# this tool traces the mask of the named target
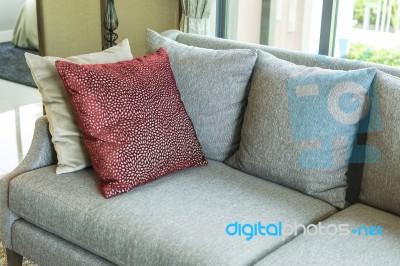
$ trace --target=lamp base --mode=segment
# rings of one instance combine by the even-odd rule
[[[116,45],[116,41],[118,38],[118,34],[115,33],[115,32],[107,30],[105,34],[104,35],[105,43],[103,49],[107,49],[111,47]]]
[[[104,35],[105,42],[104,49],[106,49],[115,45],[116,45],[116,40],[118,39],[118,35],[114,32],[118,27],[118,19],[114,3],[114,0],[105,0],[106,2],[104,18],[103,24],[106,31]]]

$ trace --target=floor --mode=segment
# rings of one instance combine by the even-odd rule
[[[43,112],[40,95],[37,89],[14,83],[0,79],[0,178],[12,170],[22,161],[28,150],[32,139],[35,121],[38,117],[42,116]]]

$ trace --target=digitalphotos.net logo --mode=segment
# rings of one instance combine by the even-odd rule
[[[294,236],[301,234],[312,236],[314,235],[345,236],[352,234],[353,235],[363,237],[384,237],[384,228],[379,225],[373,226],[366,226],[364,225],[356,227],[352,227],[348,224],[332,224],[324,225],[320,222],[316,224],[305,225],[296,223],[291,224],[287,224],[280,221],[275,223],[264,223],[260,221],[253,224],[247,223],[243,224],[236,221],[227,225],[225,230],[227,235],[233,237],[244,237],[246,241],[249,241],[256,237],[283,237],[282,240],[287,237]]]
[[[286,84],[289,107],[291,134],[294,141],[301,142],[305,148],[298,158],[298,163],[301,168],[328,169],[336,164],[335,151],[340,143],[347,143],[347,153],[351,163],[377,163],[381,161],[381,153],[376,147],[359,144],[353,134],[355,128],[358,134],[380,131],[382,127],[381,122],[376,81],[367,79],[351,73],[342,71],[313,76],[300,76],[289,79]],[[333,59],[326,56],[318,55],[317,60],[330,67],[342,62],[342,59]],[[345,51],[347,43],[340,40],[341,50]],[[357,66],[358,61],[352,62]],[[369,76],[366,69],[365,76]]]

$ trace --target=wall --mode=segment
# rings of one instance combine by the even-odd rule
[[[269,24],[269,45],[281,48],[289,49],[313,53],[318,53],[319,51],[320,34],[321,26],[321,19],[323,0],[271,0],[271,14]]]
[[[227,39],[256,43],[260,43],[261,27],[262,0],[231,0],[229,2],[227,16],[228,23],[227,34]]]
[[[40,51],[42,55],[60,56],[63,57],[85,53],[101,51],[101,9],[99,0],[67,0],[38,0],[39,38]]]
[[[11,41],[12,35],[13,30],[18,17],[19,12],[24,2],[24,0],[0,0],[0,42]]]
[[[304,12],[304,0],[271,0],[271,13],[269,29],[269,45],[277,47],[295,50],[302,50],[302,36]]]
[[[101,0],[38,0],[42,6],[38,8],[43,11],[37,16],[42,17],[39,29],[41,53],[43,55],[50,55],[63,57],[85,53],[101,51],[102,47],[102,31]],[[149,1],[139,0],[115,0],[116,9],[119,20],[119,28],[115,31],[119,36],[117,42],[127,38],[129,39],[134,56],[145,55],[145,37],[146,29],[150,28],[159,32],[167,29],[178,28],[179,22],[179,0],[153,0]]]
[[[260,43],[261,29],[262,0],[253,0],[251,1],[238,1],[238,11],[237,34],[237,41],[245,41],[255,43]]]
[[[119,36],[119,41],[125,38],[129,39],[134,57],[146,54],[145,43],[145,37],[146,29],[149,28],[159,32],[166,30],[175,28],[175,29],[179,28],[179,19],[180,15],[179,8],[179,0],[115,0],[117,14],[119,19],[119,26],[116,32]]]

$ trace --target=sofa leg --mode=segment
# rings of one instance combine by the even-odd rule
[[[22,266],[23,258],[22,256],[13,251],[9,249],[6,249],[7,258],[8,266]]]

